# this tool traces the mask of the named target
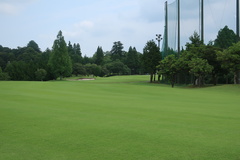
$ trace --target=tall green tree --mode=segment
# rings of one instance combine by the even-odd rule
[[[43,69],[47,70],[48,66],[48,62],[51,54],[51,50],[47,48],[41,55],[41,56],[39,64],[39,68],[43,68]]]
[[[44,69],[37,69],[36,73],[35,71],[36,80],[41,81],[43,81],[45,78],[47,74],[47,71]]]
[[[57,38],[54,42],[52,52],[50,56],[49,63],[48,63],[51,69],[51,71],[55,78],[60,77],[61,81],[63,77],[70,76],[72,72],[72,65],[68,51],[66,43],[64,39],[64,36],[62,35],[62,31],[59,31]]]
[[[37,65],[39,62],[41,57],[41,53],[40,53],[36,51],[31,47],[28,47],[24,49],[24,52],[17,57],[17,60],[27,62],[25,63],[33,62]]]
[[[79,43],[75,44],[75,42],[73,46],[74,52],[75,54],[80,56],[81,58],[82,56],[81,48]]]
[[[179,68],[177,64],[177,60],[176,56],[172,54],[173,55],[168,55],[165,59],[161,61],[159,66],[157,68],[159,69],[159,73],[158,74],[164,75],[171,83],[173,89],[175,82],[177,73]]]
[[[118,60],[116,59],[122,60],[123,54],[123,48],[124,48],[122,43],[119,41],[115,42],[114,42],[113,46],[110,52],[111,52],[111,57],[113,61]]]
[[[74,42],[74,48],[73,46],[74,52],[75,53],[73,57],[75,63],[81,63],[82,61],[82,55],[81,48],[79,43],[75,44]]]
[[[231,72],[231,71],[234,72],[234,83],[236,84],[240,84],[240,79],[239,75],[240,69],[240,42],[237,43],[222,52],[218,52],[217,55],[218,56],[217,58],[221,63],[222,67],[226,69]]]
[[[10,78],[8,74],[3,72],[1,66],[0,68],[0,81],[3,80],[9,80]]]
[[[69,40],[69,42],[67,47],[68,49],[68,53],[71,59],[72,63],[72,64],[77,63],[82,63],[82,55],[80,45],[77,43],[76,45],[74,42],[73,46]]]
[[[201,47],[199,46],[203,45],[203,43],[200,38],[200,35],[195,31],[192,36],[189,37],[190,43],[186,43],[186,50],[191,50],[192,47]]]
[[[203,82],[204,76],[205,76],[210,73],[212,72],[213,68],[211,65],[209,65],[208,61],[206,59],[198,58],[194,58],[189,62],[188,66],[189,64],[190,69],[190,73],[195,74],[193,75],[197,77],[197,82],[198,80],[197,84],[200,86],[204,85],[203,84]]]
[[[103,65],[104,58],[104,54],[102,49],[103,48],[98,46],[97,50],[93,57],[94,59],[95,64],[99,65]]]
[[[233,30],[229,29],[228,26],[225,26],[224,28],[219,31],[216,39],[215,40],[214,46],[215,44],[215,46],[220,48],[222,49],[226,49],[228,48],[238,41],[237,35],[235,34]]]
[[[209,64],[214,67],[211,74],[212,78],[212,80],[211,80],[215,86],[217,83],[218,76],[222,71],[221,66],[219,62],[218,60],[217,62],[217,54],[216,54],[220,49],[214,46],[210,45],[200,44],[200,40],[201,39],[197,38],[190,44],[188,45],[188,49],[184,52],[183,52],[181,57],[179,58],[183,57],[185,59],[185,62],[184,61],[181,62],[185,63],[185,65],[186,67],[186,61],[188,65],[190,61],[195,58],[201,58],[207,60],[208,64]],[[194,43],[193,42],[197,42],[197,45]],[[180,66],[181,68],[183,67],[181,66]],[[195,36],[190,36],[193,37]],[[196,35],[195,37],[197,37]]]
[[[196,58],[200,58],[206,60],[212,67],[213,65],[213,69],[211,73],[212,79],[213,84],[216,85],[217,83],[218,76],[222,70],[219,61],[217,61],[217,57],[216,52],[220,49],[210,44],[208,45],[203,44],[197,32],[193,32],[195,33],[193,35],[189,37],[190,43],[187,43],[186,46],[186,51],[183,51],[181,56],[178,61],[179,65],[178,65],[181,70],[181,74],[185,76],[189,76],[187,75],[192,72],[190,72],[189,64],[193,59],[196,60]],[[194,73],[193,75],[192,73],[191,78],[193,81],[194,85],[196,81],[192,79],[197,78],[198,77],[193,77]],[[187,79],[185,78],[184,78],[186,83]]]
[[[75,63],[73,66],[73,74],[77,76],[80,75],[87,75],[86,68],[85,70],[85,66],[84,66],[80,63]]]
[[[27,45],[27,47],[31,47],[33,49],[37,52],[40,52],[40,49],[37,43],[33,40],[31,40]]]
[[[126,66],[128,65],[126,65],[122,62],[120,60],[116,60],[116,61],[111,62],[107,64],[106,65],[107,70],[109,71],[111,75],[126,75],[130,74],[130,69]]]
[[[221,64],[217,59],[217,53],[220,49],[216,47],[210,45],[206,46],[207,45],[203,45],[201,46],[202,50],[199,54],[200,54],[199,57],[207,60],[209,64],[209,65],[213,66],[213,69],[211,74],[212,76],[212,80],[210,81],[212,81],[214,85],[216,85],[218,80],[218,76],[222,73],[223,73],[223,69],[221,68]]]
[[[13,53],[9,53],[3,52],[0,51],[0,67],[4,70],[5,69],[7,64],[9,63],[7,62],[11,62],[15,60],[15,57]]]
[[[74,50],[73,46],[69,40],[69,42],[67,47],[68,49],[68,54],[71,55],[69,56],[74,55]]]
[[[161,60],[161,55],[158,47],[156,43],[152,40],[150,41],[148,41],[143,50],[143,54],[142,59],[143,65],[145,69],[150,75],[150,82],[154,81],[153,80],[153,76],[156,72],[156,70],[160,60]]]
[[[25,62],[21,61],[13,61],[15,62],[8,63],[6,68],[5,70],[8,74],[10,76],[11,80],[30,80],[29,76],[27,75],[30,75],[26,72],[28,72],[28,68],[30,68]]]
[[[92,64],[93,62],[93,58],[91,57],[87,57],[87,55],[83,55],[85,56],[82,58],[82,64],[84,65],[89,63]]]
[[[137,74],[139,72],[140,64],[139,56],[137,51],[135,47],[133,48],[130,46],[129,50],[126,57],[126,65],[130,68],[131,72],[131,74]]]
[[[95,64],[86,64],[85,66],[88,77],[90,75],[96,76],[100,76],[101,72],[101,66],[99,66]]]

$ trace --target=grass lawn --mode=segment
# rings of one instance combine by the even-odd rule
[[[168,85],[147,83],[149,76],[118,76],[120,77],[98,78],[93,81],[60,81],[38,82],[0,82],[0,160],[122,160],[240,160],[240,86],[234,85],[224,85],[215,87],[199,88],[176,87],[172,88]]]

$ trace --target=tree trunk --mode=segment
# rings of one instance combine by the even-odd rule
[[[234,74],[234,84],[240,84],[240,80],[239,77],[240,79],[239,73],[240,71],[235,71]]]
[[[191,82],[195,87],[196,83],[196,79],[197,80],[194,75],[191,75]]]
[[[172,76],[171,81],[172,88],[174,88],[174,87],[176,76]]]
[[[185,83],[186,85],[190,83],[191,83],[192,80],[191,79],[190,75],[186,74],[184,74],[185,79],[184,77],[185,81]]]
[[[153,73],[151,73],[150,76],[150,83],[152,83],[153,79]]]
[[[202,78],[201,74],[198,78],[198,86],[201,87],[202,85]]]
[[[216,87],[217,83],[217,76],[218,75],[214,74],[212,76],[213,85],[215,85]]]
[[[180,74],[177,74],[175,77],[176,80],[174,81],[178,84],[180,84]]]
[[[165,83],[165,79],[166,79],[164,75],[162,75],[162,82]]]
[[[160,79],[161,75],[159,73],[158,75],[158,82],[160,82]]]
[[[238,80],[238,84],[240,84],[240,70],[238,70],[237,78]]]
[[[238,71],[237,71],[235,72],[234,73],[234,84],[238,84]]]
[[[174,88],[174,80],[175,82],[174,78],[171,82],[172,88]]]
[[[227,76],[226,80],[226,84],[229,84],[229,78]]]

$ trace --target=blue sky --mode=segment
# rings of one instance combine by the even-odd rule
[[[124,46],[124,50],[128,50],[129,46],[135,46],[140,53],[147,41],[155,38],[155,34],[159,33],[163,34],[164,24],[164,0],[123,0],[119,1],[113,0],[70,0],[66,1],[62,0],[0,0],[0,18],[1,22],[0,33],[0,45],[12,48],[22,47],[27,45],[30,40],[36,41],[43,52],[47,47],[51,48],[54,41],[59,30],[62,30],[65,40],[80,44],[83,55],[92,56],[97,49],[98,46],[102,46],[104,51],[110,51],[114,41],[121,41]],[[226,25],[235,31],[235,0],[205,0],[206,6],[205,8],[208,16],[205,17],[206,30],[205,35],[207,41],[215,39],[218,30]],[[188,38],[197,27],[196,19],[191,19],[191,17],[184,17],[186,24],[182,26],[183,39],[182,46]],[[191,15],[198,12],[198,8],[182,5],[187,15]],[[181,0],[183,4],[184,2],[188,4],[190,0]],[[170,4],[173,0],[169,0]]]

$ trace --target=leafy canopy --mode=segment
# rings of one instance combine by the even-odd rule
[[[61,31],[60,30],[57,36],[57,39],[54,41],[52,53],[49,60],[49,65],[54,76],[56,78],[60,77],[61,80],[62,78],[63,77],[70,76],[72,72],[72,65],[69,54],[68,53],[68,49],[65,41]]]
[[[156,72],[157,66],[158,65],[160,60],[161,60],[161,55],[159,49],[159,48],[153,40],[149,41],[148,41],[143,50],[143,54],[142,59],[143,65],[145,69],[150,75],[150,82],[152,82],[153,78],[153,74],[157,73]]]
[[[225,26],[224,28],[219,31],[216,39],[215,40],[215,44],[214,44],[215,46],[223,49],[227,49],[228,48],[238,41],[237,35],[235,34],[233,30],[229,29],[228,26]]]

